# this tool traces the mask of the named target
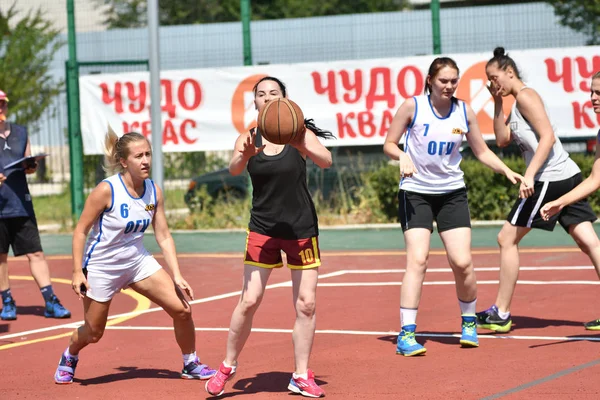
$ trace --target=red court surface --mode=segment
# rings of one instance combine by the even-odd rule
[[[395,355],[395,342],[399,327],[399,294],[406,257],[402,251],[324,252],[318,293],[317,332],[310,364],[320,385],[331,399],[388,399],[409,398],[432,399],[594,399],[600,397],[597,377],[600,373],[600,333],[583,330],[582,322],[600,317],[598,278],[588,258],[575,248],[556,249],[522,249],[522,271],[512,307],[514,327],[509,334],[490,334],[480,329],[480,348],[463,350],[458,343],[460,316],[452,276],[443,251],[432,251],[418,317],[418,339],[428,350],[425,356],[412,358]],[[17,321],[0,321],[1,399],[115,399],[136,398],[157,399],[185,397],[207,398],[203,382],[180,380],[181,359],[168,315],[138,295],[121,293],[112,301],[111,316],[125,315],[112,320],[101,342],[83,349],[73,385],[54,385],[53,373],[73,327],[82,323],[82,306],[70,289],[70,257],[49,257],[55,290],[74,316],[68,320],[50,320],[43,318],[42,300],[24,259],[9,259],[12,291],[20,311]],[[294,321],[289,271],[284,268],[273,272],[265,298],[255,318],[253,332],[239,360],[238,373],[221,398],[285,399],[301,397],[287,393],[287,386],[293,367],[291,331]],[[201,361],[217,367],[224,357],[229,320],[241,288],[242,254],[180,254],[181,270],[196,292],[193,310]],[[499,259],[497,249],[476,249],[473,253],[479,285],[478,311],[491,305],[496,297]]]

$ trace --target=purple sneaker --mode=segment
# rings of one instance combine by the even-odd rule
[[[71,384],[73,381],[74,373],[79,359],[72,357],[68,357],[63,354],[60,361],[54,376],[55,384]]]
[[[208,366],[204,364],[201,364],[197,356],[195,360],[184,366],[181,374],[181,378],[186,379],[195,379],[206,380],[210,378],[216,374],[216,370],[212,369]]]

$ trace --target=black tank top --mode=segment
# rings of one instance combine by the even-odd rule
[[[249,225],[249,230],[272,237],[283,239],[298,239],[314,237],[318,235],[318,222],[315,208],[307,186],[306,161],[295,147],[286,144],[280,154],[270,156],[262,152],[250,159],[246,168],[250,175],[253,187],[252,206]],[[262,139],[258,132],[256,138],[256,146],[262,146]]]

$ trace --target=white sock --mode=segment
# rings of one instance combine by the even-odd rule
[[[183,354],[183,360],[184,366],[186,366],[191,362],[195,361],[197,357],[195,352],[192,353],[188,354]]]
[[[308,377],[307,373],[300,374],[296,374],[294,371],[293,376],[294,379],[300,378],[305,379],[305,380],[309,378]]]
[[[503,319],[507,319],[510,315],[510,312],[503,312],[498,309],[498,316]]]
[[[461,315],[467,315],[472,316],[476,315],[476,305],[477,299],[474,300],[470,302],[464,302],[459,299],[459,304],[461,312]]]
[[[400,310],[400,314],[401,326],[411,325],[416,324],[417,310],[418,309],[405,308],[401,307]]]
[[[76,359],[78,359],[78,355],[73,355],[69,353],[69,347],[67,347],[64,353],[65,356],[68,357]]]

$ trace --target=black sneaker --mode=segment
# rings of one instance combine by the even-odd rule
[[[498,314],[498,308],[494,305],[487,310],[477,313],[476,312],[477,322],[477,326],[481,328],[488,329],[493,331],[502,333],[506,333],[510,331],[512,325],[512,321],[510,315],[505,319],[500,318]],[[600,330],[600,324],[598,329]]]
[[[600,319],[595,319],[597,320],[590,321],[584,324],[585,329],[588,330],[600,331]]]

